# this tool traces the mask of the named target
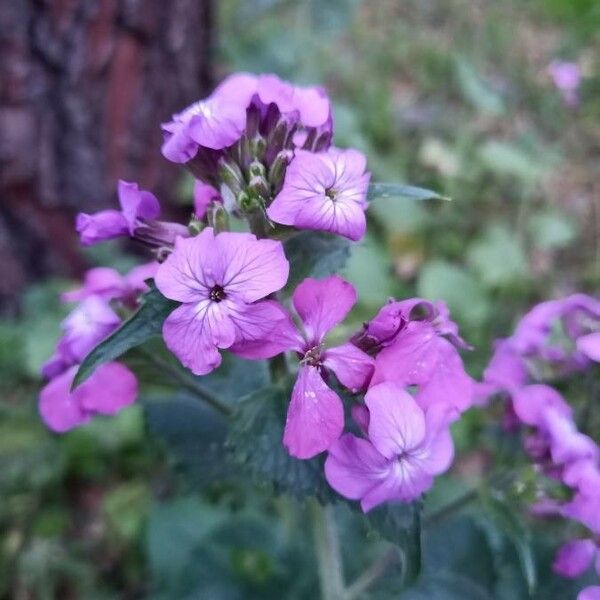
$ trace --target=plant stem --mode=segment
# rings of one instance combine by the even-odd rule
[[[321,589],[322,600],[345,600],[345,594],[342,561],[332,506],[323,507],[315,499],[309,507],[312,521],[314,541]]]
[[[397,560],[398,555],[398,551],[395,547],[391,547],[379,557],[358,577],[354,581],[346,590],[345,600],[355,600],[361,596],[379,577],[383,575],[389,566]]]
[[[479,497],[479,488],[474,488],[433,512],[423,519],[422,526],[425,529],[442,521],[454,512],[464,507]]]
[[[231,408],[196,381],[194,377],[188,373],[183,371],[176,366],[168,362],[141,348],[137,350],[147,360],[162,371],[172,379],[178,383],[225,416],[230,416],[233,412]]]

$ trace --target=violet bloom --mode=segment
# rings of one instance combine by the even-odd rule
[[[268,217],[277,223],[303,229],[326,231],[343,236],[355,241],[359,240],[364,236],[366,228],[365,211],[367,207],[367,192],[370,174],[365,172],[366,164],[366,156],[355,150],[345,150],[331,149],[326,152],[314,153],[303,150],[297,150],[293,159],[287,168],[282,188],[267,210]]]
[[[561,93],[565,104],[570,107],[575,107],[579,104],[578,89],[581,83],[581,72],[577,63],[568,61],[554,60],[548,65],[548,71],[556,87]]]
[[[416,401],[424,409],[437,403],[452,408],[456,416],[471,406],[473,399],[473,381],[465,372],[461,357],[454,345],[443,336],[444,332],[455,331],[445,320],[439,318],[439,313],[431,303],[417,298],[396,303],[407,321],[390,343],[386,344],[376,356],[372,385],[386,381],[391,381],[402,387],[418,386]],[[424,312],[424,317],[421,321],[419,312]],[[452,339],[461,339],[453,334]]]
[[[113,415],[134,402],[138,392],[137,380],[131,371],[120,363],[112,362],[102,365],[84,382],[75,389],[70,390],[78,367],[74,366],[53,379],[40,391],[39,408],[42,419],[51,430],[62,433],[86,423],[96,414]]]
[[[308,459],[327,449],[341,434],[344,426],[344,411],[341,399],[327,384],[328,373],[333,372],[342,385],[354,392],[366,388],[373,369],[373,359],[352,344],[347,343],[331,348],[323,347],[326,334],[344,319],[356,301],[356,292],[350,283],[337,276],[331,276],[323,280],[307,279],[297,286],[292,298],[293,305],[303,324],[302,330],[298,329],[289,317],[277,327],[269,339],[234,346],[233,351],[246,358],[263,358],[266,351],[271,355],[287,350],[294,350],[300,359],[300,367],[288,411],[283,442],[291,455],[303,459]]]
[[[222,363],[218,349],[230,348],[234,343],[257,338],[266,338],[282,317],[282,310],[276,302],[261,300],[285,285],[290,270],[280,242],[257,238],[252,234],[223,232],[215,235],[212,228],[206,228],[197,237],[176,239],[174,250],[159,268],[155,280],[158,289],[168,298],[183,303],[167,317],[162,328],[167,347],[196,375],[207,374]]]
[[[158,201],[154,195],[148,191],[140,190],[138,184],[119,180],[118,185],[118,196],[121,210],[106,210],[98,212],[92,215],[84,213],[78,213],[76,221],[76,230],[80,235],[81,243],[86,247],[97,243],[127,235],[133,236],[139,226],[143,225],[143,221],[156,219],[160,213],[160,207]]]
[[[600,600],[600,586],[589,586],[582,590],[578,595],[577,600]]]
[[[96,296],[104,300],[119,300],[129,305],[134,304],[137,297],[148,290],[145,280],[154,278],[158,265],[157,261],[134,267],[127,275],[122,275],[114,269],[106,267],[98,267],[88,270],[85,275],[83,286],[62,294],[61,299],[66,302],[79,302],[91,296]]]
[[[331,446],[325,464],[325,474],[328,482],[338,493],[347,498],[360,501],[364,513],[384,502],[409,502],[417,498],[433,484],[434,477],[448,469],[453,459],[453,445],[446,416],[437,406],[424,411],[410,394],[394,383],[386,382],[371,387],[365,396],[365,402],[369,412],[368,439],[363,439],[347,433]]]
[[[597,567],[600,572],[600,556],[596,545],[592,539],[577,539],[564,544],[559,550],[553,564],[553,570],[563,577],[574,578],[578,577],[588,570],[596,558],[597,562]]]

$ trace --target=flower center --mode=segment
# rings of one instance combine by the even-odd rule
[[[320,345],[318,345],[313,347],[306,351],[301,361],[311,366],[320,366],[321,360],[321,355],[322,349]]]
[[[332,188],[329,188],[325,190],[325,195],[330,199],[335,202],[338,191]]]
[[[209,298],[210,300],[218,303],[225,299],[227,296],[223,287],[219,285],[215,285],[209,292]]]

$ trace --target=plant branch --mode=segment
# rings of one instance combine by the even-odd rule
[[[355,580],[347,589],[344,600],[355,600],[361,596],[376,580],[384,574],[389,566],[398,560],[398,549],[392,546],[379,557],[359,576]]]
[[[322,600],[346,600],[343,576],[343,569],[341,555],[332,506],[323,507],[315,500],[310,504],[310,509],[318,568]]]
[[[230,416],[233,412],[231,408],[203,386],[197,382],[193,376],[170,363],[139,347],[138,352],[143,355],[145,359],[158,368],[176,382],[191,392],[197,397],[212,407],[225,416]]]

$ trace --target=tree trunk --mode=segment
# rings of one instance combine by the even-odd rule
[[[120,178],[139,182],[142,187],[153,190],[162,201],[173,199],[174,179],[180,171],[160,156],[160,126],[171,114],[205,94],[211,84],[212,0],[11,0],[0,3],[0,270],[0,310],[6,314],[14,311],[18,295],[29,282],[49,274],[78,275],[84,267],[73,226],[76,211],[95,211],[115,203],[116,180]]]

